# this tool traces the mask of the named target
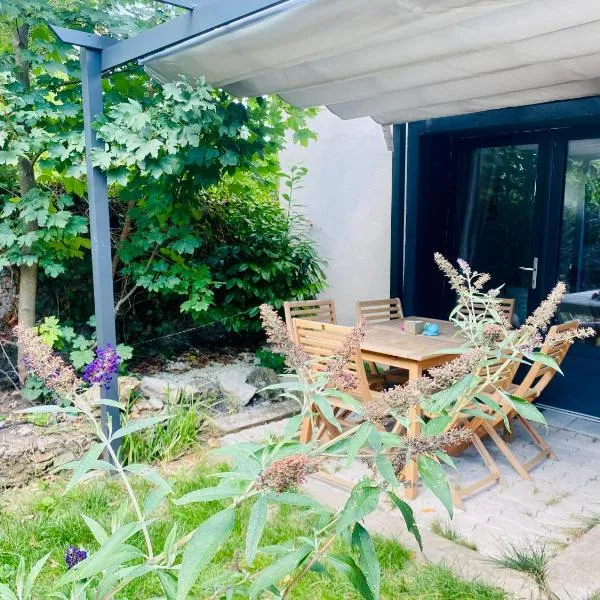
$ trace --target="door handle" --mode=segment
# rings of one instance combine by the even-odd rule
[[[533,262],[533,266],[531,267],[520,266],[519,269],[523,271],[531,272],[532,277],[531,284],[531,289],[536,289],[537,284],[538,266],[538,257],[534,257]]]

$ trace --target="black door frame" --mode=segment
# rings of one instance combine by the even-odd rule
[[[520,135],[547,135],[544,153],[545,157],[539,181],[545,188],[545,213],[542,217],[546,224],[542,235],[543,253],[543,268],[538,279],[540,294],[548,292],[558,279],[560,240],[568,142],[575,139],[600,138],[600,97],[590,98],[511,108],[396,125],[394,131],[395,142],[392,206],[392,254],[391,291],[393,296],[402,296],[406,314],[418,314],[423,293],[419,289],[432,273],[425,268],[432,260],[433,251],[440,249],[428,241],[427,227],[423,227],[424,217],[431,218],[427,213],[427,178],[437,174],[428,171],[431,163],[427,154],[437,138],[447,144],[452,154],[454,140],[510,139],[526,139]],[[545,395],[545,402],[576,412],[600,414],[595,390],[600,389],[600,349],[583,344],[576,344],[565,361],[565,371],[569,373],[568,385],[564,383],[564,378],[557,377]],[[446,189],[448,198],[456,198],[455,182],[450,177]],[[452,254],[449,246],[446,251]]]

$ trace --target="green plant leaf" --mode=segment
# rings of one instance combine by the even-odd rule
[[[400,511],[403,516],[407,529],[415,538],[422,552],[423,549],[422,540],[421,535],[416,523],[412,507],[407,503],[401,499],[393,492],[388,492],[388,495],[394,504]]]
[[[391,462],[388,457],[383,454],[377,454],[375,457],[375,464],[378,471],[382,475],[386,482],[390,484],[394,489],[400,486],[393,466]]]
[[[376,600],[373,594],[365,576],[361,569],[357,566],[352,557],[344,555],[332,555],[327,557],[327,563],[340,573],[345,576],[360,596],[366,600]]]
[[[267,520],[268,514],[268,502],[266,496],[261,495],[252,508],[246,532],[246,544],[245,557],[248,564],[252,566]]]
[[[33,566],[25,579],[23,589],[23,599],[28,600],[31,596],[33,591],[33,587],[36,581],[39,576],[41,571],[51,554],[52,553],[48,553],[37,561]]]
[[[332,406],[328,399],[324,396],[320,394],[316,394],[312,397],[314,402],[326,420],[333,425],[341,432],[342,428],[341,426],[335,417]]]
[[[436,393],[432,395],[422,402],[422,406],[425,411],[435,413],[440,413],[449,407],[462,397],[473,381],[473,375],[467,375],[449,388]]]
[[[176,597],[177,600],[185,600],[203,569],[212,559],[230,535],[235,521],[235,513],[230,507],[217,513],[199,525],[193,534],[183,553]]]
[[[430,456],[420,456],[417,461],[419,474],[425,484],[440,500],[447,510],[451,518],[453,514],[453,505],[451,492],[444,468]]]
[[[560,367],[554,358],[541,352],[534,352],[531,356],[535,362],[540,362],[545,365],[548,366],[556,371],[561,374],[563,373]]]
[[[367,441],[373,429],[373,424],[367,421],[361,424],[357,431],[351,436],[348,448],[346,460],[346,467],[352,464],[361,448]]]
[[[85,515],[81,515],[95,539],[98,543],[100,545],[104,544],[108,539],[108,534],[102,526],[102,525],[92,518]]]
[[[101,442],[92,445],[80,460],[78,461],[71,478],[65,490],[65,493],[71,490],[77,483],[94,465],[99,458],[105,448],[105,444]]]
[[[240,487],[237,485],[224,484],[216,487],[199,489],[188,493],[174,501],[175,504],[182,505],[199,502],[206,502],[225,499],[234,497],[241,494]]]
[[[166,600],[176,600],[177,586],[177,581],[175,577],[169,573],[160,569],[157,573],[159,578],[162,589],[165,594]]]
[[[372,540],[368,532],[360,523],[356,523],[352,532],[352,545],[358,555],[358,564],[366,579],[375,600],[379,599],[381,574],[379,563]]]
[[[151,417],[134,420],[130,422],[126,425],[113,433],[111,439],[112,440],[118,439],[124,436],[146,429],[171,418],[171,415],[162,415],[164,416]]]
[[[509,395],[510,402],[518,414],[522,416],[525,420],[536,422],[548,427],[546,419],[536,406],[532,403],[512,395]]]
[[[171,486],[158,472],[147,465],[143,464],[130,464],[124,467],[124,470],[129,472],[142,478],[154,485],[164,490],[167,494],[173,491]]]
[[[298,566],[310,553],[312,549],[310,545],[304,545],[297,550],[287,553],[260,572],[253,582],[248,591],[249,596],[251,600],[255,600],[262,591],[277,583],[281,579],[295,570]]]
[[[346,528],[361,520],[367,515],[377,508],[379,499],[380,488],[371,484],[366,478],[356,485],[351,491],[350,495],[341,511],[336,531],[341,532]]]

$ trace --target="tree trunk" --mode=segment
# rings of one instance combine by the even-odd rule
[[[37,263],[30,265],[20,265],[20,274],[18,308],[18,324],[25,327],[34,327],[36,318],[35,309],[37,289]],[[31,66],[26,57],[28,46],[30,28],[28,24],[16,25],[13,38],[13,49],[15,54],[16,76],[25,89],[30,88],[30,72]],[[36,186],[33,161],[21,156],[18,166],[19,185],[22,198]],[[22,363],[23,350],[20,346],[18,352],[20,377],[24,380],[27,374]],[[22,251],[23,255],[29,254],[30,249],[23,246]],[[36,228],[35,221],[31,226]]]

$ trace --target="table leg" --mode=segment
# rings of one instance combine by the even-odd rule
[[[416,460],[411,460],[405,468],[404,476],[406,487],[405,497],[411,500],[416,498],[418,494],[418,469]],[[412,407],[409,412],[409,425],[408,434],[414,437],[420,435],[421,431],[420,417],[421,417],[421,407],[417,405]],[[409,379],[416,379],[422,375],[422,370],[420,365],[413,365],[409,370]]]

